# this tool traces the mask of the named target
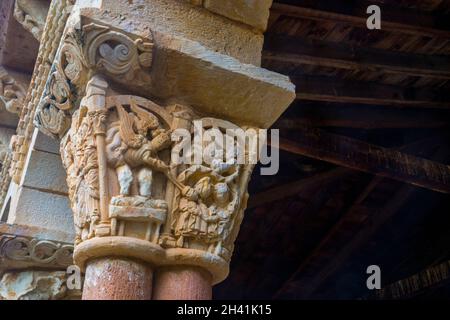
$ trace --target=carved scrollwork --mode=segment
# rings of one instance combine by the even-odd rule
[[[152,54],[153,46],[152,39],[147,42],[140,38],[134,40],[123,33],[110,30],[110,28],[101,26],[96,24],[88,24],[83,29],[86,39],[85,54],[88,64],[104,71],[111,75],[124,77],[124,80],[131,80],[135,78],[138,70],[151,67],[153,55]]]
[[[49,135],[51,135],[59,137],[66,132],[70,124],[69,118],[67,116],[64,111],[59,109],[52,104],[52,100],[48,97],[43,100],[40,108],[40,112],[36,115],[36,119],[40,124],[43,131]]]
[[[4,259],[34,263],[38,265],[44,265],[67,266],[73,263],[72,254],[73,256],[73,245],[56,242],[55,241],[35,239],[13,235],[4,235],[0,235],[0,257]]]
[[[57,138],[62,138],[69,128],[70,118],[85,93],[85,89],[88,79],[96,72],[102,72],[112,77],[114,81],[128,84],[132,81],[137,85],[150,82],[149,70],[151,66],[153,57],[153,37],[145,41],[141,38],[133,39],[125,34],[97,24],[92,23],[84,26],[80,30],[76,29],[68,30],[63,43],[53,65],[51,74],[47,82],[43,97],[40,102],[36,112],[35,123],[44,132]]]
[[[43,98],[41,100],[38,106],[35,118],[35,122],[41,129],[46,134],[59,138],[63,136],[67,130],[70,124],[69,111],[73,109],[74,104],[77,97],[74,89],[69,79],[65,75],[62,65],[58,64],[54,65],[45,89]]]

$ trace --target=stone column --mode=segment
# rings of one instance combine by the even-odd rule
[[[199,267],[193,267],[188,265],[184,266],[171,266],[160,268],[156,274],[156,276],[153,299],[158,300],[210,300],[212,297],[212,275],[206,270]]]
[[[155,0],[135,4],[128,1],[104,0],[89,8],[75,5],[66,26],[61,44],[36,113],[35,123],[44,132],[61,140],[61,154],[67,173],[67,179],[76,232],[74,261],[86,274],[83,299],[150,299],[153,291],[153,299],[211,299],[212,286],[227,278],[235,240],[243,217],[248,196],[247,187],[253,167],[253,163],[227,162],[217,153],[207,162],[200,151],[209,144],[201,136],[225,138],[232,131],[270,127],[295,98],[295,88],[287,77],[260,68],[263,34],[271,1],[261,1],[257,4],[244,4],[240,1],[195,1]],[[193,141],[199,142],[193,150],[185,146]],[[180,155],[193,161],[179,162]],[[234,146],[228,152],[239,154]],[[131,280],[123,282],[125,273]]]
[[[126,259],[110,258],[101,258],[90,261],[86,269],[85,281],[83,292],[83,300],[150,300],[152,292],[153,270],[145,264],[131,260]]]

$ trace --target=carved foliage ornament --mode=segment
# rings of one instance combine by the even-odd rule
[[[89,24],[83,28],[86,44],[84,48],[85,56],[89,65],[105,72],[110,75],[123,77],[122,81],[128,81],[136,78],[138,70],[150,68],[152,64],[153,54],[153,39],[149,39],[150,41],[145,42],[140,38],[134,40],[123,33],[110,30],[110,28],[94,24]]]
[[[63,244],[58,242],[46,240],[42,240],[12,235],[2,234],[4,235],[0,235],[0,257],[4,259],[34,263],[41,265],[70,266],[73,262],[72,256],[73,254],[73,246],[69,244]]]
[[[131,83],[138,85],[150,82],[150,77],[148,73],[152,63],[153,53],[153,41],[152,37],[146,41],[140,38],[134,39],[125,34],[97,24],[92,23],[85,26],[80,30],[73,29],[68,31],[63,44],[60,49],[45,90],[37,111],[35,123],[43,132],[61,139],[70,126],[70,116],[84,94],[84,89],[89,78],[94,72],[102,72],[109,76],[115,81],[127,84]]]

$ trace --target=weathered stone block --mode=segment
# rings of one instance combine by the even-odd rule
[[[21,224],[29,226],[35,226],[65,232],[74,236],[74,231],[73,220],[68,198],[65,196],[39,191],[25,187],[21,187],[18,191],[13,203],[12,204],[8,223]]]
[[[270,14],[269,10],[272,4],[272,0],[230,0],[226,1],[222,0],[205,0],[203,4],[205,8],[213,12],[231,19],[254,27],[262,31],[265,31],[267,27],[267,22]]]
[[[255,32],[228,19],[194,6],[186,2],[167,0],[147,0],[130,3],[125,0],[103,0],[101,10],[93,8],[85,8],[81,10],[81,14],[101,22],[118,28],[130,33],[134,33],[146,37],[150,31],[173,35],[198,42],[212,50],[235,58],[244,63],[254,64],[259,66],[261,62],[261,53],[264,39],[263,35]]]
[[[34,149],[40,151],[42,151],[55,154],[59,154],[59,150],[60,146],[58,141],[44,134],[38,130],[36,129],[33,137],[33,141],[32,144],[34,145]]]
[[[68,192],[66,180],[66,173],[62,165],[60,156],[57,154],[34,150],[32,150],[25,167],[25,171],[21,185],[28,187],[43,190],[60,194]]]

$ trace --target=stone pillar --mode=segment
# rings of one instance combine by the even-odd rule
[[[241,1],[197,1],[153,0],[135,4],[128,1],[104,0],[89,8],[74,5],[36,113],[35,123],[42,131],[61,140],[61,155],[65,169],[76,231],[74,258],[76,264],[86,272],[84,299],[150,299],[153,290],[153,299],[211,299],[212,286],[224,280],[229,273],[229,264],[248,198],[247,187],[254,164],[249,162],[227,161],[216,152],[208,161],[201,150],[210,145],[200,136],[228,138],[232,132],[270,127],[295,98],[295,88],[287,77],[260,68],[263,34],[271,1],[243,5]],[[227,152],[237,156],[241,151],[233,146]],[[236,11],[253,18],[244,20]],[[197,141],[194,148],[185,147],[193,141]],[[214,150],[221,143],[213,139]],[[125,274],[132,280],[123,282]],[[154,275],[155,289],[151,284]]]
[[[119,259],[118,258],[102,258],[96,259],[90,262],[86,269],[85,281],[83,291],[83,300],[150,300],[152,292],[153,270],[144,263],[125,259]]]
[[[156,277],[154,291],[154,300],[210,300],[212,297],[212,277],[209,272],[199,267],[185,266],[163,267],[156,273]]]

